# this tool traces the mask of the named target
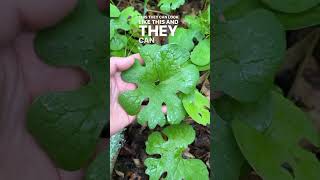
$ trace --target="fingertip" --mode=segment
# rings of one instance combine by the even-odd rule
[[[134,84],[132,83],[126,83],[127,85],[126,86],[126,90],[134,90],[138,87]]]
[[[128,125],[134,122],[136,118],[135,116],[131,116],[129,115],[128,121],[129,119]]]
[[[112,71],[110,70],[114,71],[115,70],[116,72],[120,72],[124,71],[128,69],[133,65],[135,61],[134,58],[126,58],[116,57],[112,57],[111,60],[110,64],[110,68],[114,68],[109,70]]]
[[[136,60],[134,59],[140,60],[138,61],[142,64],[144,64],[144,61],[140,55],[141,54],[134,54],[128,57],[128,58],[132,59]]]

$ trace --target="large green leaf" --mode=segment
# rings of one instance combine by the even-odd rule
[[[292,179],[297,180],[318,180],[319,178],[320,165],[315,155],[302,148],[300,145],[301,140],[306,139],[318,147],[318,136],[310,121],[307,119],[305,114],[292,103],[274,91],[272,97],[273,110],[272,123],[268,130],[263,133],[256,130],[247,125],[242,119],[239,119],[232,121],[232,128],[238,144],[243,154],[250,164],[258,173],[262,177],[267,180],[288,180]]]
[[[100,153],[97,157],[91,164],[88,168],[86,176],[86,180],[105,180],[107,179],[107,175],[109,170],[108,165],[108,157],[107,151],[103,151],[105,152]]]
[[[167,127],[163,130],[163,134],[167,136],[168,140],[164,140],[160,132],[155,132],[150,135],[146,144],[146,152],[150,155],[161,155],[161,158],[147,158],[144,163],[147,167],[146,173],[150,176],[150,180],[159,180],[162,174],[167,173],[166,180],[205,180],[209,179],[209,174],[206,166],[201,160],[195,159],[187,159],[183,158],[182,154],[195,139],[195,132],[191,126],[186,124],[181,124],[179,125],[174,125]]]
[[[320,0],[262,0],[262,1],[273,9],[279,11],[287,13],[297,13],[305,11],[320,4]]]
[[[257,10],[243,17],[243,18],[225,23],[218,23],[215,27],[214,42],[216,51],[213,55],[214,60],[212,66],[214,70],[213,82],[214,84],[213,89],[215,90],[222,91],[240,101],[255,101],[261,97],[264,93],[269,91],[272,87],[275,74],[283,58],[285,50],[285,36],[284,29],[272,13],[264,10]]]
[[[231,127],[227,122],[223,120],[216,114],[212,114],[213,120],[213,125],[211,143],[211,152],[212,156],[211,160],[213,165],[212,170],[213,174],[213,179],[218,180],[238,180],[240,176],[242,165],[246,162],[235,140]]]
[[[213,6],[218,12],[222,12],[229,7],[237,3],[240,0],[217,0],[214,2],[214,6]]]
[[[142,66],[138,61],[128,70],[121,75],[123,79],[128,82],[137,84],[138,88],[135,90],[122,93],[119,97],[119,102],[126,111],[131,115],[137,115],[137,119],[140,124],[148,123],[148,126],[152,129],[158,125],[162,126],[166,124],[167,120],[171,124],[177,124],[181,122],[185,116],[185,112],[181,101],[177,95],[178,91],[187,94],[193,91],[199,78],[199,72],[195,66],[187,63],[189,56],[189,52],[185,49],[175,44],[163,45],[165,46],[153,45],[146,45],[140,49],[140,53],[145,62],[145,66]],[[162,105],[165,104],[167,108],[167,119],[162,111]],[[141,105],[144,100],[149,100],[148,104],[141,110]]]
[[[230,20],[242,17],[243,16],[250,12],[260,8],[264,8],[269,10],[273,12],[278,18],[283,25],[287,30],[293,30],[320,24],[320,5],[306,11],[299,13],[284,13],[272,10],[258,0],[240,0],[238,3],[233,6],[231,6],[224,11],[224,15],[227,20]]]
[[[320,5],[317,6],[304,12],[293,14],[279,13],[275,12],[276,15],[285,27],[286,29],[290,30],[294,30],[303,28],[320,24]]]
[[[27,114],[27,125],[29,130],[55,163],[60,167],[69,170],[74,170],[83,167],[90,159],[94,153],[99,136],[106,122],[107,115],[106,104],[107,100],[106,91],[106,84],[107,68],[105,51],[107,48],[107,42],[105,36],[105,26],[107,18],[99,11],[95,1],[89,0],[80,0],[75,10],[60,23],[56,26],[39,32],[35,40],[35,49],[40,58],[50,65],[61,66],[73,66],[80,67],[90,74],[91,80],[89,84],[75,91],[63,92],[53,92],[39,97],[34,101]]]
[[[273,110],[272,97],[272,93],[268,92],[263,96],[256,102],[246,103],[240,103],[228,96],[224,96],[218,99],[213,102],[214,107],[218,114],[225,120],[229,122],[235,119],[240,119],[245,122],[249,125],[257,130],[262,132],[269,128],[272,122]]]

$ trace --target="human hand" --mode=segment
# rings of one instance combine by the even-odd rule
[[[26,113],[31,103],[37,96],[54,91],[63,91],[76,89],[87,83],[88,79],[86,74],[78,69],[64,68],[58,68],[46,65],[39,58],[34,51],[34,47],[33,40],[37,31],[47,27],[52,26],[58,22],[72,10],[76,4],[77,0],[34,0],[30,1],[10,0],[1,0],[0,7],[1,14],[0,18],[2,25],[0,31],[0,160],[0,179],[9,180],[34,180],[38,179],[53,180],[78,180],[83,179],[84,174],[83,170],[72,172],[68,172],[57,168],[44,151],[38,145],[34,139],[27,130],[26,125]]]
[[[114,134],[133,122],[135,118],[135,116],[131,116],[126,113],[119,103],[118,100],[119,93],[123,91],[133,90],[136,89],[136,85],[131,83],[124,82],[121,78],[121,72],[126,70],[130,68],[134,63],[137,58],[142,64],[143,62],[139,54],[134,54],[134,55],[127,57],[123,58],[117,57],[111,57],[110,62],[110,135]]]

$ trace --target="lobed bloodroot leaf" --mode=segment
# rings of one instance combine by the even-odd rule
[[[210,108],[210,104],[209,99],[204,96],[199,92],[196,89],[194,92],[187,95],[183,95],[182,101],[185,109],[192,119],[198,123],[204,125],[210,124],[210,113],[208,109]]]
[[[164,140],[160,132],[155,132],[150,135],[146,144],[146,152],[150,155],[161,155],[161,158],[147,158],[144,163],[147,167],[146,173],[150,176],[150,180],[159,180],[164,173],[168,173],[165,179],[170,180],[207,180],[209,175],[206,165],[200,160],[196,159],[184,159],[181,154],[187,149],[188,145],[194,141],[195,137],[195,132],[191,126],[183,123],[179,125],[174,125],[167,127],[163,130],[163,134],[167,136],[168,140]]]
[[[54,27],[39,32],[35,40],[35,49],[40,58],[50,65],[61,66],[73,66],[80,67],[89,73],[91,80],[88,85],[74,91],[64,92],[53,92],[39,97],[34,101],[27,114],[27,127],[31,133],[48,154],[58,167],[68,170],[75,170],[85,166],[94,154],[99,137],[106,122],[107,115],[106,104],[107,100],[106,91],[106,86],[107,66],[105,57],[105,51],[107,47],[107,42],[105,38],[105,26],[107,19],[98,9],[96,2],[91,0],[80,0],[73,12],[60,23]]]
[[[131,115],[137,115],[137,119],[140,124],[148,123],[148,126],[152,129],[159,125],[164,126],[168,120],[169,124],[177,124],[181,122],[185,116],[185,112],[181,101],[177,95],[179,92],[187,94],[193,91],[199,78],[199,73],[197,69],[194,65],[188,64],[189,52],[175,44],[169,44],[164,46],[154,45],[147,45],[141,48],[140,53],[145,62],[145,66],[141,65],[138,61],[128,70],[121,75],[123,79],[128,82],[137,84],[138,88],[135,90],[122,93],[119,97],[119,102],[125,110],[127,112]],[[167,108],[167,121],[162,111],[162,104],[165,104]],[[148,104],[143,108],[141,110],[141,105],[144,100],[149,100]]]
[[[260,132],[243,121],[243,119],[237,119],[232,121],[232,128],[237,142],[243,154],[250,164],[263,179],[282,180],[302,180],[306,179],[311,180],[318,180],[319,178],[320,165],[315,155],[301,147],[300,142],[304,139],[319,147],[319,140],[317,132],[312,126],[311,122],[306,117],[306,115],[291,102],[286,99],[276,92],[272,92],[272,99],[273,109],[272,118],[272,122],[269,128],[265,132]]]

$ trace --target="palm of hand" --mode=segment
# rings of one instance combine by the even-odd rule
[[[134,60],[138,58],[141,62],[142,61],[140,56],[136,54],[126,58],[111,58],[110,63],[110,111],[111,115],[110,120],[111,120],[110,127],[110,133],[111,135],[119,131],[131,123],[132,123],[135,118],[135,116],[131,116],[126,113],[121,106],[118,101],[118,97],[121,92],[135,89],[137,87],[133,84],[124,82],[121,78],[121,72],[129,68],[134,64]]]

